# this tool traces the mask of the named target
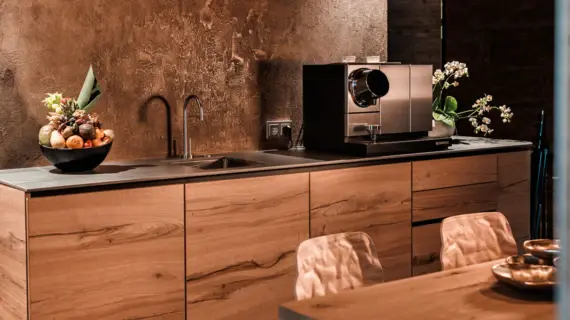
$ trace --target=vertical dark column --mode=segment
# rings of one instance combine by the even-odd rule
[[[388,61],[417,64],[433,64],[435,68],[439,68],[441,61],[441,0],[426,0],[422,1],[412,0],[388,0]]]

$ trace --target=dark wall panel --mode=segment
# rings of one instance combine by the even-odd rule
[[[552,131],[554,52],[554,1],[527,0],[523,1],[515,0],[494,1],[490,0],[446,0],[446,61],[457,60],[467,63],[472,76],[453,92],[458,97],[462,110],[470,108],[474,101],[485,93],[493,95],[497,104],[505,104],[511,107],[515,114],[511,124],[505,125],[494,123],[492,137],[536,141],[537,137],[539,115],[542,108],[546,112],[546,134],[552,146]],[[462,122],[459,128],[461,134],[468,135],[472,132],[468,123]],[[498,116],[491,121],[499,122]]]
[[[399,61],[404,63],[433,64],[436,68],[440,66],[441,58],[441,0],[388,0],[388,57],[390,61]]]

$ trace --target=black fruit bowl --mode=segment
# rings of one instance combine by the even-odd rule
[[[112,146],[112,141],[102,146],[82,149],[56,149],[40,145],[42,153],[54,166],[64,172],[82,172],[91,171],[101,164],[105,159],[109,152]]]

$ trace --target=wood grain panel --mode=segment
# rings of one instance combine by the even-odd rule
[[[528,239],[530,235],[530,200],[531,196],[530,187],[531,151],[518,152],[499,154],[498,162],[499,168],[499,184],[500,190],[497,211],[502,212],[507,218],[513,231],[514,236],[518,244],[524,239]]]
[[[308,239],[309,229],[309,173],[296,174],[190,184],[186,185],[187,267],[187,311],[189,319],[277,319],[277,305],[294,299],[294,288],[296,277],[296,249],[303,240]]]
[[[184,319],[184,194],[183,185],[121,190],[38,198],[30,198],[29,203],[29,249],[30,263],[29,270],[31,298],[31,319]]]
[[[444,159],[421,161],[413,162],[413,191],[418,191],[482,183],[497,181],[497,155],[482,155],[478,156],[473,156]]]
[[[27,309],[27,302],[26,255],[26,221],[25,196],[24,192],[1,185],[0,186],[0,206],[2,209],[0,216],[0,319],[5,320],[23,320],[28,318]]]
[[[497,206],[498,182],[487,183],[457,187],[422,191],[413,193],[412,212],[412,218],[414,222],[441,218],[461,214],[489,211],[494,211]]]
[[[435,223],[426,225],[413,227],[412,232],[413,246],[412,250],[413,254],[412,263],[412,271],[414,276],[435,272],[441,271],[440,253],[441,251],[441,235],[440,233],[441,223]]]
[[[411,276],[411,163],[406,163],[364,167],[311,173],[311,237],[350,231],[361,231],[370,235],[375,243],[380,261],[385,271],[385,280],[393,280]]]

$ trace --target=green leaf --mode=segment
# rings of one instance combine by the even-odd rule
[[[78,107],[83,110],[87,112],[96,104],[101,95],[101,90],[98,82],[94,74],[92,66],[90,66],[82,88],[79,96],[77,100]]]
[[[457,100],[453,97],[451,96],[447,96],[445,100],[444,106],[444,110],[446,113],[450,112],[454,112],[457,110],[458,104]]]
[[[447,114],[435,112],[433,112],[432,115],[433,119],[437,121],[440,121],[452,127],[455,127],[455,119]]]
[[[432,110],[434,110],[434,111],[439,109],[440,102],[441,97],[440,96],[438,97],[433,101],[432,106]]]

